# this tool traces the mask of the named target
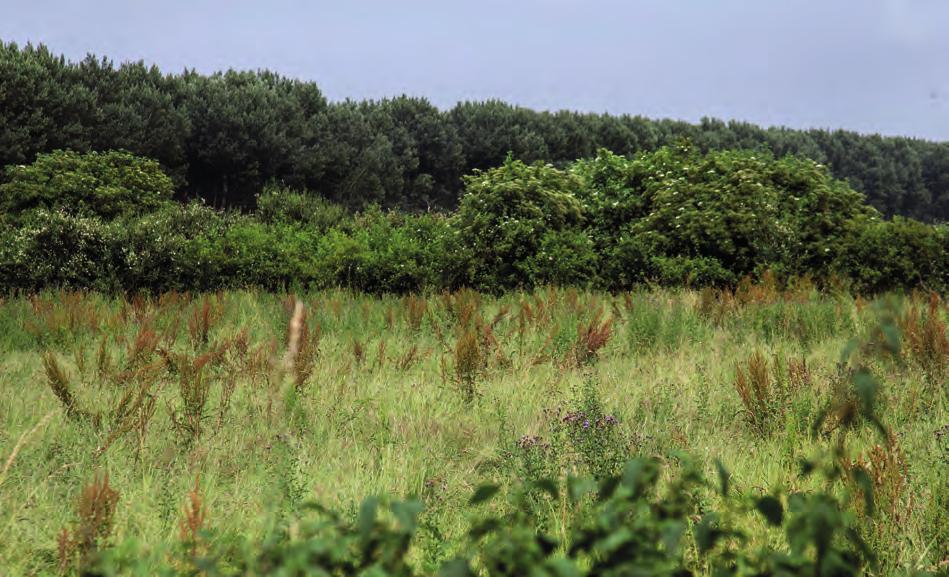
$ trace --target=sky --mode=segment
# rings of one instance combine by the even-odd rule
[[[705,116],[800,128],[837,128],[949,141],[949,0],[356,0],[316,1],[288,0],[0,0],[0,41],[42,43],[74,60],[91,53],[118,61],[143,60],[168,72],[266,68],[288,76],[316,82],[329,99],[423,96],[444,109],[461,100],[499,99],[538,109],[621,113],[696,121]]]

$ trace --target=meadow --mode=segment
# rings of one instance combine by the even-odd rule
[[[603,569],[603,560],[616,558],[606,544],[583,549],[594,525],[613,538],[628,530],[656,538],[636,561],[646,574],[748,574],[767,565],[769,574],[873,575],[939,574],[949,570],[949,308],[936,293],[891,294],[869,299],[802,286],[781,291],[766,282],[729,289],[645,289],[616,293],[549,288],[491,296],[468,290],[407,296],[374,296],[339,290],[294,294],[241,291],[126,298],[83,292],[50,291],[0,300],[0,575],[115,574],[421,574],[542,575],[631,574]],[[627,487],[630,507],[616,516],[584,496],[582,477],[607,501],[617,485]],[[291,560],[294,545],[317,538],[334,546]],[[825,552],[852,542],[867,549],[831,565]],[[807,518],[809,497],[833,504]],[[650,491],[629,488],[648,476]],[[332,522],[312,525],[313,514]],[[478,524],[485,514],[500,522]]]

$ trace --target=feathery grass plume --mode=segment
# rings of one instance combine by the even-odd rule
[[[377,347],[376,361],[375,365],[376,369],[381,369],[384,367],[386,359],[386,341],[381,338]]]
[[[745,363],[737,363],[734,381],[734,386],[740,397],[743,407],[743,414],[750,425],[761,435],[767,435],[771,429],[778,405],[775,398],[776,388],[772,383],[768,362],[759,351],[755,351],[749,357]]]
[[[705,287],[700,291],[697,303],[697,311],[701,317],[711,322],[714,326],[721,327],[729,317],[738,311],[740,304],[736,298],[734,292],[726,288],[722,289],[710,287]]]
[[[318,324],[311,332],[307,319],[307,314],[304,308],[300,324],[300,329],[298,351],[294,357],[292,369],[294,384],[297,391],[302,391],[314,370],[323,328]]]
[[[213,300],[209,295],[205,295],[197,306],[193,309],[191,314],[188,319],[188,330],[190,339],[193,347],[197,349],[204,345],[208,344],[210,338],[210,334],[215,324],[221,317],[223,312],[222,307],[221,297],[216,297]]]
[[[403,300],[403,308],[407,325],[414,331],[418,331],[421,326],[428,309],[428,304],[425,298],[414,295],[407,295]]]
[[[40,430],[46,426],[56,412],[55,410],[48,413],[32,428],[21,435],[14,446],[9,456],[5,462],[2,470],[0,470],[0,487],[6,479],[8,473],[16,459],[19,453],[25,445],[26,441]]]
[[[57,540],[57,548],[60,557],[59,561],[61,571],[65,572],[72,567],[80,574],[86,574],[94,565],[99,552],[106,547],[114,525],[114,514],[121,494],[110,486],[108,472],[101,476],[97,473],[92,481],[83,487],[77,503],[77,518],[72,530],[63,529]]]
[[[80,383],[85,381],[87,365],[86,364],[86,353],[85,346],[80,342],[73,344],[72,350],[73,356],[73,361],[79,373]]]
[[[396,365],[400,372],[404,372],[414,364],[418,359],[418,344],[413,344],[405,353],[398,358]]]
[[[179,521],[179,538],[189,557],[193,560],[204,554],[206,547],[205,539],[203,534],[208,528],[208,519],[207,510],[200,489],[200,474],[195,477],[194,487],[188,492],[188,501],[182,511],[182,517]]]
[[[239,330],[232,338],[232,350],[236,358],[238,369],[246,369],[249,357],[248,356],[250,346],[248,330],[245,326]]]
[[[104,379],[111,374],[112,368],[112,358],[107,335],[103,335],[100,340],[97,350],[96,357],[96,377],[101,380]]]
[[[129,306],[131,313],[131,319],[137,324],[142,324],[153,315],[153,304],[150,299],[141,294],[136,294],[129,302]]]
[[[905,313],[896,318],[903,338],[903,348],[906,356],[924,370],[931,382],[939,382],[946,374],[949,367],[949,334],[947,334],[947,324],[942,318],[940,296],[935,292],[931,292],[925,307],[919,302],[922,300],[918,294],[913,295]],[[926,309],[925,313],[920,311]]]
[[[357,366],[361,366],[365,358],[365,351],[363,345],[358,339],[354,338],[352,341],[352,350],[354,359]]]
[[[131,372],[150,361],[158,346],[159,336],[151,327],[151,320],[146,320],[140,327],[132,343],[127,350],[124,366],[124,372]]]
[[[163,368],[163,361],[158,361],[136,370],[134,375],[127,380],[123,393],[112,412],[112,424],[106,440],[97,448],[95,455],[100,456],[115,442],[129,432],[135,431],[137,440],[136,451],[136,460],[139,460],[144,449],[148,426],[155,413],[157,407],[159,379]]]
[[[478,376],[483,369],[484,361],[481,342],[476,327],[469,327],[461,332],[456,342],[454,351],[455,371],[455,376],[467,402],[471,402],[475,395],[475,383]]]
[[[909,491],[909,474],[907,462],[895,436],[891,434],[885,445],[877,444],[853,461],[843,463],[851,489],[862,494],[867,489],[871,489],[873,510],[868,510],[867,503],[872,502],[865,499],[858,499],[855,504],[858,513],[865,517],[873,517],[873,524],[880,537],[884,531],[891,531],[909,519],[913,503],[912,495]],[[866,473],[870,481],[870,486],[865,488],[856,483],[854,472],[859,469]],[[883,512],[883,516],[874,514]]]
[[[181,409],[172,413],[171,417],[176,430],[183,435],[185,443],[194,443],[200,436],[203,429],[202,423],[205,419],[205,409],[209,398],[212,380],[207,374],[205,369],[214,357],[213,353],[208,353],[192,358],[185,354],[180,354],[165,352],[166,361],[171,369],[178,374],[178,390],[181,401]]]
[[[597,313],[588,324],[579,326],[576,340],[573,347],[572,355],[576,365],[581,366],[591,364],[598,359],[599,351],[607,345],[613,333],[613,319],[609,318],[601,322],[602,313]]]
[[[305,312],[303,303],[301,300],[294,298],[293,305],[293,310],[288,329],[287,346],[283,361],[283,368],[285,372],[291,371],[301,348],[301,337],[303,333],[305,322]]]
[[[77,408],[74,397],[70,389],[70,385],[68,376],[64,368],[59,362],[54,353],[50,351],[45,351],[42,356],[44,368],[46,375],[48,384],[53,393],[59,400],[63,406],[68,417],[73,418],[78,417],[80,413]]]
[[[776,276],[772,270],[766,270],[757,281],[747,275],[741,278],[735,290],[735,298],[742,304],[770,304],[781,300],[782,296],[781,292],[778,288]]]
[[[806,360],[803,356],[799,359],[791,357],[787,361],[787,378],[788,386],[791,391],[805,390],[811,387],[812,383],[812,377]]]

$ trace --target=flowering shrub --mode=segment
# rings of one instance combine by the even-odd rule
[[[553,263],[553,258],[559,258],[587,244],[580,228],[582,217],[581,207],[576,195],[580,182],[573,175],[542,163],[528,165],[509,157],[502,166],[486,171],[477,171],[465,179],[466,187],[458,212],[452,217],[452,224],[465,249],[464,259],[467,264],[466,281],[476,288],[492,291],[531,285],[538,281],[571,282],[578,272],[587,275],[594,271],[589,262],[592,258],[589,249],[578,255],[571,255],[566,263]]]
[[[158,208],[171,200],[174,189],[172,180],[164,174],[156,161],[119,151],[79,153],[71,151],[57,151],[46,154],[40,154],[34,163],[28,166],[21,165],[7,167],[6,182],[0,185],[0,213],[16,214],[38,208],[53,209],[66,209],[83,214],[110,218],[130,214],[141,214]]]

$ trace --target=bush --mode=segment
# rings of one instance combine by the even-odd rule
[[[571,170],[582,182],[579,192],[592,239],[619,287],[627,287],[647,275],[670,284],[732,284],[745,275],[777,269],[789,276],[807,273],[823,274],[844,242],[854,220],[875,214],[862,204],[862,196],[844,183],[833,179],[825,168],[811,161],[789,157],[778,161],[765,154],[748,151],[719,151],[702,155],[687,146],[663,149],[628,159],[601,150],[595,159],[578,161]]]
[[[86,216],[97,216],[107,219],[133,214],[141,214],[157,209],[171,200],[174,189],[172,180],[164,174],[157,162],[120,151],[80,153],[69,151],[57,151],[46,154],[40,154],[32,165],[9,166],[6,171],[6,182],[0,186],[0,210],[13,216],[40,207],[48,210],[67,209]]]
[[[351,231],[334,229],[320,239],[318,249],[318,277],[323,286],[344,286],[375,293],[397,293],[416,292],[432,287],[440,287],[445,280],[438,274],[446,257],[442,249],[450,232],[446,219],[433,215],[413,216],[400,216],[392,213],[384,214],[376,208],[357,216]]]
[[[114,253],[115,228],[96,217],[75,216],[62,210],[50,211],[43,209],[25,215],[23,225],[15,229],[7,228],[4,235],[8,240],[4,249],[0,250],[0,269],[11,274],[3,276],[4,290],[22,289],[37,291],[47,287],[90,289],[109,291],[115,290],[119,280],[115,278],[116,262],[120,256]]]
[[[292,224],[298,224],[317,231],[324,232],[352,219],[350,213],[342,206],[305,191],[301,192],[286,188],[271,185],[267,187],[257,200],[257,206],[256,217],[262,222],[269,224],[279,223]]]
[[[525,259],[524,268],[532,285],[580,286],[591,285],[597,278],[598,259],[591,239],[582,230],[572,229],[563,231],[549,231],[545,233],[538,244],[537,252]]]
[[[949,227],[925,225],[908,219],[881,220],[847,184],[833,180],[822,165],[795,158],[775,159],[749,151],[700,154],[687,147],[666,148],[629,159],[603,151],[565,171],[543,163],[528,164],[508,158],[502,166],[466,177],[466,193],[455,215],[385,213],[373,206],[355,215],[318,197],[271,185],[260,198],[256,214],[219,213],[200,204],[183,206],[169,202],[171,184],[154,162],[121,152],[81,154],[61,151],[40,157],[34,165],[8,168],[9,182],[0,186],[0,265],[2,291],[64,287],[126,291],[207,290],[255,286],[269,289],[342,286],[374,293],[401,293],[469,287],[495,292],[544,284],[626,290],[646,282],[675,286],[735,286],[741,278],[755,279],[772,270],[778,283],[805,276],[825,286],[837,280],[861,293],[918,288],[946,291],[949,277]]]
[[[838,273],[852,281],[854,290],[864,293],[876,293],[901,288],[905,289],[921,287],[943,292],[947,290],[949,279],[949,228],[945,225],[934,227],[896,216],[892,221],[868,220],[855,229],[845,246],[840,250],[834,263]]]
[[[530,261],[537,258],[544,238],[551,246],[555,241],[548,234],[579,230],[582,219],[581,207],[575,195],[581,183],[573,175],[542,163],[528,164],[508,158],[501,167],[485,171],[477,171],[465,179],[466,188],[458,211],[451,221],[466,249],[467,281],[474,287],[490,291],[529,286],[534,283]]]
[[[221,213],[197,203],[186,205],[170,204],[153,213],[140,217],[129,217],[119,221],[115,233],[116,254],[121,255],[121,266],[118,272],[119,283],[125,290],[157,293],[172,290],[184,291],[214,289],[220,281],[218,264],[219,256],[211,246],[212,240],[220,238],[228,228],[230,219]]]

